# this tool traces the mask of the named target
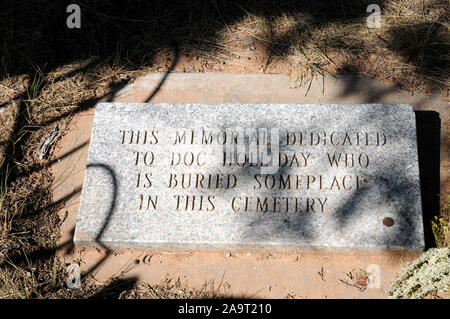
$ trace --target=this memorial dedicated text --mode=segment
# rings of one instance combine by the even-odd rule
[[[221,197],[206,192],[210,190],[228,190],[232,190],[238,186],[241,178],[249,178],[236,173],[227,173],[227,169],[232,167],[249,168],[262,167],[276,164],[277,170],[275,174],[252,173],[249,192],[261,194],[274,193],[281,194],[285,191],[296,196],[274,196],[235,194],[227,204],[230,210],[237,213],[252,213],[262,212],[307,214],[312,213],[327,213],[327,207],[329,203],[328,192],[358,192],[364,190],[370,182],[370,178],[364,175],[364,170],[374,164],[375,158],[369,154],[372,149],[385,146],[388,142],[384,133],[348,131],[344,132],[314,132],[292,131],[277,132],[279,146],[274,149],[267,130],[254,129],[245,131],[232,129],[211,131],[176,130],[170,138],[170,143],[174,151],[166,153],[164,158],[158,157],[152,148],[161,143],[161,131],[149,129],[150,130],[120,130],[117,135],[118,143],[125,145],[148,145],[148,151],[133,151],[131,166],[136,166],[135,187],[142,190],[136,202],[136,209],[141,212],[156,210],[162,199],[172,201],[175,211],[185,211],[214,212]],[[224,146],[220,159],[221,173],[183,172],[183,168],[200,169],[206,167],[211,159],[206,148],[198,152],[198,146]],[[156,161],[167,161],[172,169],[165,178],[165,185],[155,185],[154,175],[160,172],[154,168]],[[309,174],[308,170],[317,161],[325,162],[324,172],[331,170],[333,174]],[[157,188],[160,192],[163,187],[179,192],[169,197],[151,192]],[[272,149],[269,157],[261,156],[261,148]],[[338,152],[339,147],[351,148],[354,152]],[[188,145],[196,146],[195,151],[185,151]],[[250,145],[256,146],[256,152],[251,150]],[[176,151],[177,146],[183,146],[182,150]],[[240,151],[233,147],[241,145]],[[314,152],[314,146],[321,150]]]

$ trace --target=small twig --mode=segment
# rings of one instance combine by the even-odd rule
[[[339,279],[339,281],[347,285],[348,286],[349,286],[353,287],[357,289],[361,292],[364,292],[366,288],[364,287],[359,287],[359,286],[348,282],[341,279]]]
[[[324,270],[322,266],[321,269],[318,273],[318,274],[321,278],[323,282],[326,282],[324,278]]]

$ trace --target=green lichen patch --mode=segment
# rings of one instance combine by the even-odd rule
[[[390,288],[389,295],[394,298],[422,298],[428,294],[438,291],[449,291],[450,285],[450,248],[432,248],[425,252],[416,260],[404,268],[399,276],[395,279]]]

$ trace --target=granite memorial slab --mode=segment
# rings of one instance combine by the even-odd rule
[[[420,250],[424,249],[424,241],[415,116],[412,106],[399,104],[309,105],[287,104],[199,104],[99,103],[96,108],[74,240],[77,245],[99,245],[114,248],[190,249],[289,248],[311,247],[371,249],[386,248]]]

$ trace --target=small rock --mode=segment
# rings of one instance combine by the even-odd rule
[[[67,276],[66,279],[66,285],[68,289],[80,289],[81,287],[81,276],[79,264],[75,263],[74,264],[70,264],[66,269]]]
[[[430,8],[428,7],[426,7],[423,12],[424,12],[425,15],[428,15],[429,14]]]
[[[45,158],[48,154],[49,150],[51,146],[55,141],[59,133],[58,127],[56,125],[51,131],[48,136],[47,136],[42,140],[39,148],[37,153],[39,158],[41,160]]]
[[[414,95],[414,92],[411,92],[409,93],[411,97],[412,96]]]
[[[231,256],[231,253],[228,253],[227,252],[226,257],[231,258],[232,254]]]
[[[240,56],[238,54],[237,58],[240,59]]]
[[[194,56],[193,58],[194,60],[198,60],[198,56]]]
[[[5,107],[0,107],[0,113],[4,113],[6,109]]]
[[[225,65],[225,61],[222,61],[222,65]]]

